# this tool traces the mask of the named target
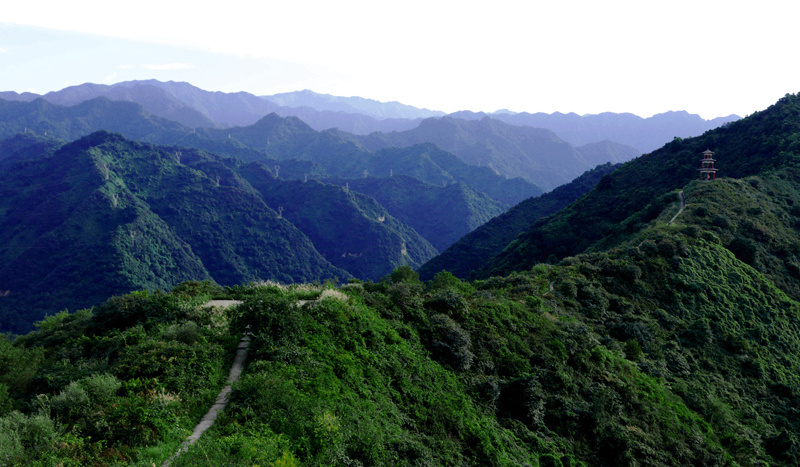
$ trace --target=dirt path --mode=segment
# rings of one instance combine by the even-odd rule
[[[670,226],[683,211],[685,207],[685,201],[684,192],[681,190],[679,193],[681,205],[679,210],[668,223]]]
[[[244,362],[246,359],[248,350],[250,343],[250,334],[248,325],[238,345],[236,354],[231,368],[229,374],[226,385],[219,393],[214,403],[200,421],[195,427],[190,437],[186,439],[179,450],[161,465],[167,467],[192,445],[196,442],[205,431],[212,426],[218,416],[220,411],[224,410],[227,404],[229,395],[232,390],[232,384],[238,380],[241,375]],[[220,306],[225,308],[240,303],[240,301],[231,300],[227,301],[210,301],[203,306]]]

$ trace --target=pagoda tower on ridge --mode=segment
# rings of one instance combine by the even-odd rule
[[[713,157],[714,153],[707,149],[702,153],[703,157],[701,160],[701,168],[699,169],[701,181],[710,181],[715,180],[717,169],[713,167],[716,161]]]

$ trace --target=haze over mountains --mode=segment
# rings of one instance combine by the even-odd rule
[[[107,85],[84,84],[39,96],[7,92],[0,94],[0,166],[7,205],[2,220],[7,244],[0,277],[14,293],[0,304],[10,328],[23,329],[41,314],[98,303],[103,295],[138,288],[167,288],[186,278],[211,279],[224,285],[262,278],[292,282],[351,277],[376,281],[399,265],[419,267],[465,235],[517,203],[553,189],[602,164],[623,162],[638,156],[636,149],[604,139],[576,148],[550,130],[509,124],[499,120],[513,114],[501,113],[470,120],[394,103],[321,95],[308,91],[261,97],[246,93],[207,92],[185,83],[148,80]],[[67,173],[69,164],[93,164],[70,160],[75,157],[89,158],[97,166],[80,177],[100,171],[99,184],[80,188],[68,179],[46,191],[49,198],[28,199],[28,190],[14,180],[48,180],[46,173]],[[99,290],[70,279],[87,273],[66,270],[53,276],[45,270],[58,262],[70,266],[75,254],[97,256],[99,250],[106,265],[125,257],[124,268],[105,271],[111,282],[93,281]],[[335,129],[319,131],[292,114],[310,115],[320,121],[405,122],[407,130],[359,135]],[[524,208],[520,221],[501,238],[488,241],[495,250],[529,223],[590,188],[599,178],[589,176],[555,204],[542,199],[542,208]],[[12,310],[24,296],[40,296],[45,287],[54,298],[37,302],[22,316]],[[24,263],[38,264],[42,251],[52,251],[44,269],[17,274]],[[85,235],[116,245],[88,253]],[[278,244],[296,245],[289,258],[274,257],[271,252]],[[221,213],[238,211],[243,206],[253,206],[251,212],[232,218]],[[37,216],[51,208],[60,212],[43,223]],[[88,205],[106,197],[113,206],[100,209]],[[129,216],[113,217],[127,198]],[[67,260],[48,248],[74,252]],[[467,275],[472,262],[453,267]],[[118,188],[104,188],[103,179],[114,180]],[[138,258],[130,249],[145,245]],[[55,282],[36,280],[30,274],[50,278]],[[14,206],[36,207],[16,212]],[[157,180],[142,178],[146,172]]]
[[[250,125],[268,113],[274,112],[282,116],[297,116],[318,131],[332,128],[363,135],[376,131],[385,132],[409,130],[417,126],[422,119],[443,116],[441,112],[419,109],[397,103],[383,103],[357,97],[341,97],[319,94],[307,90],[259,97],[245,92],[229,93],[203,91],[187,83],[146,80],[117,83],[113,85],[84,84],[70,87],[41,96],[30,93],[0,92],[0,99],[31,101],[40,96],[54,103],[72,105],[91,98],[103,96],[113,100],[127,100],[136,102],[155,115],[173,119],[191,128],[202,126],[237,126]],[[607,113],[582,116],[572,113],[516,113],[505,111],[490,113],[462,111],[451,114],[451,117],[472,120],[488,117],[513,125],[549,129],[575,147],[607,140],[632,147],[641,153],[653,150],[675,137],[694,136],[740,117],[734,115],[707,120],[684,112],[668,112],[647,118],[643,118],[630,114]]]

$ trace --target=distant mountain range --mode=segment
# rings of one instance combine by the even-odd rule
[[[170,81],[143,80],[123,82],[112,85],[84,84],[67,88],[40,96],[32,93],[0,92],[0,99],[30,101],[40,97],[60,105],[73,105],[96,97],[137,102],[152,114],[179,122],[188,127],[215,127],[246,126],[273,112],[283,116],[297,116],[318,131],[333,128],[360,135],[378,132],[406,131],[415,128],[422,119],[444,117],[442,112],[420,109],[395,102],[384,103],[358,97],[342,97],[316,93],[307,90],[261,97],[245,92],[229,93],[205,91],[187,83]],[[574,146],[581,146],[606,140],[635,148],[640,153],[652,151],[674,138],[695,136],[741,117],[734,115],[707,120],[684,111],[668,112],[644,118],[628,113],[607,113],[580,116],[573,113],[517,113],[502,111],[492,113],[461,111],[450,114],[454,118],[473,120],[489,117],[513,125],[549,129]]]
[[[653,151],[676,137],[682,138],[700,135],[706,131],[741,118],[740,116],[732,115],[706,120],[695,114],[690,114],[685,111],[671,111],[644,118],[628,113],[613,113],[607,112],[594,115],[578,115],[574,113],[516,113],[500,112],[491,114],[462,111],[450,115],[454,117],[470,120],[479,119],[488,116],[513,125],[550,129],[565,141],[577,146],[608,140],[636,148],[641,153]]]
[[[7,138],[17,134],[31,132],[69,142],[99,130],[117,132],[131,139],[165,145],[177,145],[200,149],[249,161],[262,161],[274,168],[277,160],[293,169],[283,174],[292,178],[319,177],[363,177],[365,173],[385,177],[391,173],[412,175],[427,183],[444,185],[461,181],[509,206],[529,197],[541,194],[540,188],[521,178],[506,178],[485,167],[470,166],[457,157],[430,144],[370,151],[353,142],[353,137],[334,131],[317,132],[296,117],[283,118],[271,113],[251,126],[222,129],[206,128],[190,129],[176,122],[153,115],[133,102],[113,102],[102,96],[70,107],[55,105],[43,99],[26,102],[0,101],[0,138]]]
[[[499,174],[509,177],[521,176],[548,191],[569,182],[582,173],[600,164],[624,162],[641,155],[636,149],[608,141],[604,141],[577,148],[559,138],[554,132],[545,129],[511,125],[493,118],[485,117],[479,120],[464,120],[449,116],[441,118],[430,118],[422,121],[418,127],[403,132],[383,133],[374,133],[353,139],[372,151],[387,147],[401,147],[430,141],[443,149],[457,155],[468,164],[489,167]]]
[[[299,108],[306,107],[321,111],[339,112],[365,115],[378,120],[393,119],[414,119],[445,116],[445,112],[422,109],[396,102],[381,102],[360,97],[343,97],[317,93],[309,90],[261,96],[265,99],[284,107]]]

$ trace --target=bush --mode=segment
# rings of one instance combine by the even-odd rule
[[[434,358],[442,363],[446,364],[459,371],[467,371],[471,366],[475,355],[470,351],[471,345],[471,340],[469,334],[464,330],[454,321],[449,317],[443,314],[439,314],[431,317],[432,351]]]
[[[164,338],[168,340],[173,340],[191,345],[202,339],[200,328],[194,321],[187,321],[180,324],[171,325],[164,331]]]
[[[138,325],[144,325],[150,327],[157,323],[172,321],[184,312],[180,309],[178,298],[157,291],[152,294],[147,291],[132,292],[127,295],[113,297],[94,309],[94,318],[89,328],[96,335],[112,329],[125,329]]]
[[[469,313],[469,305],[466,299],[457,290],[450,288],[446,288],[438,291],[424,303],[425,308],[436,314],[446,314],[457,319],[465,319]]]
[[[43,453],[53,450],[59,437],[55,424],[48,415],[41,413],[27,416],[19,412],[15,411],[0,419],[0,465],[25,465],[38,458]]]

